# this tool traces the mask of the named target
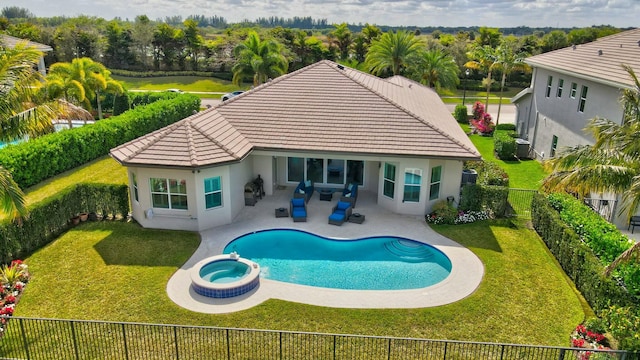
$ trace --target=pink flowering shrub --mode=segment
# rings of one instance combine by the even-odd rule
[[[474,126],[476,130],[482,134],[489,134],[493,133],[495,126],[493,122],[490,114],[485,112],[485,107],[482,103],[478,101],[474,105],[472,109],[473,119],[470,121],[472,126]]]
[[[4,328],[8,320],[7,318],[13,315],[16,304],[26,285],[29,281],[31,277],[26,264],[25,264],[20,260],[13,260],[10,265],[5,265],[0,268],[0,317],[0,338],[4,333]]]

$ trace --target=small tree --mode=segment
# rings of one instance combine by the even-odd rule
[[[455,107],[454,116],[455,118],[459,123],[468,124],[469,120],[468,117],[468,110],[466,106],[461,104],[459,104]]]

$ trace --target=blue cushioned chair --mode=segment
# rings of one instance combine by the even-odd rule
[[[351,207],[355,208],[358,194],[358,184],[354,183],[349,183],[351,184],[346,185],[342,192],[342,197],[341,195],[340,201],[348,202],[353,206]]]
[[[340,226],[347,220],[352,213],[352,205],[348,202],[339,201],[333,208],[332,213],[328,219],[328,223],[331,224]]]
[[[294,191],[293,197],[296,198],[304,198],[306,202],[308,202],[313,194],[314,192],[314,186],[312,181],[308,180],[306,181],[302,181],[299,183]]]
[[[290,214],[294,222],[306,222],[307,214],[305,198],[295,198],[290,200]]]

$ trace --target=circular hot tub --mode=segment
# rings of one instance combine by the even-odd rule
[[[214,298],[227,298],[241,295],[255,288],[259,283],[260,268],[258,264],[249,260],[240,258],[236,253],[215,256],[204,259],[199,262],[192,268],[191,273],[192,286],[197,294]]]

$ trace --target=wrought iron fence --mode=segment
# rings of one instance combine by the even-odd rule
[[[400,359],[414,360],[425,359],[488,359],[549,359],[568,360],[588,358],[584,349],[526,345],[453,341],[297,332],[173,325],[28,318],[14,317],[8,322],[0,342],[0,359],[7,359],[182,359],[225,359],[229,360],[268,359],[319,359],[326,360],[349,359],[383,360]],[[640,353],[592,350],[592,352],[603,352],[601,359],[640,360]]]
[[[526,219],[531,219],[531,206],[533,197],[537,190],[525,189],[509,188],[508,200],[508,215],[520,217]]]
[[[613,199],[589,198],[584,198],[583,200],[585,204],[601,216],[607,221],[612,222],[615,214],[617,204],[617,200]]]

